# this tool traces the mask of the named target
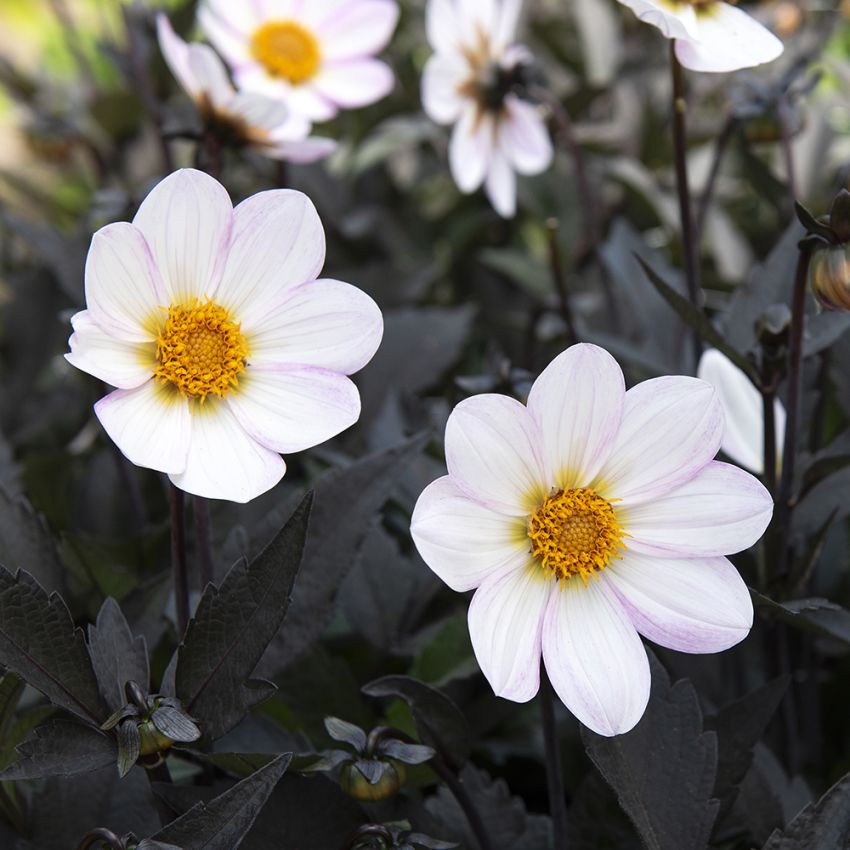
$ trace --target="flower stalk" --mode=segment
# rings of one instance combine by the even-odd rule
[[[463,811],[476,838],[481,850],[495,850],[495,846],[490,837],[480,813],[462,781],[439,756],[435,756],[429,763],[433,770],[446,785]]]
[[[171,558],[174,587],[177,624],[179,637],[181,641],[187,629],[190,616],[190,611],[185,533],[185,501],[183,491],[170,483]]]
[[[202,592],[214,578],[212,543],[211,537],[212,533],[210,518],[209,504],[207,500],[199,495],[193,498],[194,516],[200,579],[200,588]]]
[[[564,850],[567,846],[567,817],[563,776],[554,710],[554,694],[544,666],[541,663],[539,700],[541,709],[545,751],[545,761],[550,811],[552,818],[555,847]]]

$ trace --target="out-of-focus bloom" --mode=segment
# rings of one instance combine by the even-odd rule
[[[360,394],[347,376],[361,369],[372,357],[382,337],[382,315],[372,299],[349,284],[317,277],[325,260],[325,236],[317,212],[307,196],[292,190],[263,191],[233,208],[226,190],[212,177],[188,168],[171,174],[149,193],[133,221],[109,224],[94,235],[85,267],[86,309],[73,317],[68,360],[75,366],[118,388],[95,404],[95,413],[109,435],[132,463],[167,473],[176,487],[201,496],[245,502],[273,487],[286,472],[281,454],[303,450],[331,438],[358,421]]]
[[[195,102],[204,119],[216,125],[231,138],[254,149],[271,158],[299,162],[312,162],[329,154],[335,147],[334,140],[318,137],[310,137],[311,125],[309,120],[293,113],[280,101],[255,92],[236,91],[230,81],[223,63],[211,48],[202,44],[188,44],[175,34],[166,16],[161,13],[157,19],[158,39],[164,57],[172,72],[187,93]]]
[[[426,63],[422,79],[422,102],[428,116],[440,124],[454,124],[449,149],[449,164],[455,181],[462,192],[471,193],[484,184],[487,195],[497,212],[504,217],[513,217],[516,205],[516,174],[536,174],[545,170],[552,162],[552,145],[542,116],[536,106],[521,97],[531,60],[529,52],[514,42],[521,0],[488,0],[478,3],[464,3],[457,0],[429,0],[426,12],[428,39],[435,52]]]
[[[736,463],[758,474],[762,474],[764,470],[764,412],[762,396],[743,371],[718,350],[710,349],[705,351],[700,360],[697,373],[699,378],[711,384],[716,390],[725,414],[725,425],[720,449]],[[785,432],[786,412],[781,402],[777,399],[774,404],[777,456],[777,464],[781,463],[781,455]]]
[[[754,616],[747,587],[725,555],[746,549],[758,540],[772,516],[772,499],[757,479],[737,467],[714,460],[723,433],[723,410],[713,387],[697,378],[671,376],[645,381],[626,392],[621,368],[605,350],[586,344],[571,347],[556,358],[532,385],[527,406],[501,394],[483,394],[460,402],[448,419],[445,441],[449,474],[428,486],[415,505],[411,529],[418,550],[432,570],[456,591],[476,590],[469,609],[470,634],[478,662],[496,694],[521,703],[538,691],[540,655],[559,698],[589,728],[607,737],[630,730],[643,715],[650,691],[649,665],[639,634],[661,645],[689,653],[718,652],[746,637]]]
[[[783,52],[783,43],[765,27],[745,12],[721,0],[619,0],[632,9],[639,19],[660,29],[664,36],[675,40],[676,57],[683,66],[695,71],[712,72],[729,72],[773,61]]]
[[[198,14],[200,24],[209,39],[230,64],[240,87],[263,93],[286,103],[292,111],[314,121],[323,121],[334,117],[338,110],[361,107],[381,99],[393,88],[394,78],[389,66],[373,57],[386,46],[395,28],[399,12],[395,0],[259,0],[253,2],[235,2],[231,0],[203,0]]]

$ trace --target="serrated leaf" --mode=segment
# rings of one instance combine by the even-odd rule
[[[219,588],[212,584],[207,586],[178,653],[175,681],[176,694],[186,709],[198,722],[205,736],[213,741],[233,728],[258,701],[258,696],[268,696],[268,688],[249,687],[248,679],[269,643],[278,631],[286,615],[295,578],[301,564],[313,495],[308,493],[278,534],[250,564],[238,563],[230,570]]]
[[[49,596],[33,577],[23,571],[13,574],[0,567],[0,664],[13,671],[33,687],[42,692],[53,704],[97,725],[105,718],[108,712],[103,702],[81,630],[75,627],[65,603],[57,593]]]
[[[720,806],[712,797],[716,777],[718,755],[716,735],[712,732],[703,732],[702,717],[695,691],[688,680],[681,680],[671,687],[666,671],[652,658],[652,695],[644,717],[631,732],[609,738],[598,735],[582,726],[582,738],[589,756],[616,794],[621,806],[632,820],[648,850],[705,850]]]
[[[762,850],[835,850],[846,847],[850,834],[850,773],[831,787],[818,801],[807,806],[798,814],[784,830],[775,830],[764,846]]]
[[[175,844],[184,850],[236,850],[244,839],[267,800],[289,765],[291,754],[284,754],[251,775],[208,803],[199,803],[153,836],[152,840]]]
[[[149,685],[149,665],[146,643],[143,637],[133,635],[118,603],[113,598],[107,598],[102,605],[95,624],[89,626],[88,633],[89,653],[102,695],[113,712],[126,704],[125,686],[128,681],[135,681],[146,691]]]
[[[367,738],[365,731],[358,726],[335,717],[325,717],[324,724],[329,736],[335,740],[349,744],[358,752],[363,752],[366,746]]]
[[[247,778],[261,768],[271,763],[276,755],[263,753],[199,753],[199,757],[223,771],[239,779]]]
[[[179,709],[171,706],[161,706],[153,712],[151,719],[155,727],[166,736],[176,742],[183,743],[188,743],[200,740],[201,732],[197,725]]]
[[[839,641],[850,646],[850,611],[826,599],[816,597],[792,600],[779,603],[751,588],[750,593],[757,611],[761,613],[770,612],[779,619],[797,628]]]
[[[460,768],[469,756],[469,730],[465,718],[457,707],[445,694],[415,679],[405,676],[387,676],[368,683],[361,689],[365,694],[375,697],[397,697],[402,699],[410,706],[420,739],[439,753],[444,760]]]
[[[139,758],[141,746],[141,734],[135,721],[131,720],[120,724],[117,728],[118,754],[118,768],[119,776],[123,778],[129,773]]]
[[[65,720],[53,720],[36,728],[34,734],[17,747],[19,759],[0,774],[0,780],[39,779],[54,776],[70,776],[93,771],[115,763],[118,756],[114,739],[88,726]]]

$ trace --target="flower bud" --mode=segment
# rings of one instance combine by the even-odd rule
[[[386,799],[396,794],[404,781],[406,772],[402,764],[391,760],[386,761],[366,763],[361,762],[362,766],[367,768],[368,776],[358,767],[358,763],[348,763],[343,766],[340,773],[339,784],[343,791],[353,798],[365,802],[373,802]]]
[[[809,272],[809,284],[814,295],[825,308],[832,310],[850,311],[850,243],[837,245],[824,246],[815,251],[810,261]]]

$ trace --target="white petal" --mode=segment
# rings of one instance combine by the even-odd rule
[[[493,32],[493,47],[494,53],[499,53],[511,44],[516,39],[517,28],[522,6],[522,0],[501,0],[500,7],[495,14],[495,22]]]
[[[422,73],[421,92],[423,107],[427,115],[434,121],[441,124],[450,124],[458,119],[464,106],[464,99],[459,93],[459,88],[468,76],[468,65],[458,54],[435,54],[428,59]]]
[[[426,26],[428,41],[435,50],[442,52],[454,52],[459,42],[460,31],[459,14],[453,0],[428,0],[426,11]]]
[[[166,304],[180,304],[214,294],[220,278],[229,245],[233,214],[230,198],[222,185],[212,177],[194,169],[180,169],[162,180],[148,195],[140,206],[133,223],[145,236],[164,281],[168,296]]]
[[[184,472],[169,475],[175,486],[194,495],[243,503],[247,502],[275,486],[283,476],[286,468],[282,458],[253,439],[240,425],[226,403],[208,397],[204,405],[194,404],[192,411],[192,433]]]
[[[275,159],[296,163],[313,163],[330,155],[337,147],[337,142],[330,138],[316,136],[300,140],[271,140],[271,143],[258,148],[265,156]]]
[[[383,318],[380,310],[370,297],[350,284],[327,279],[320,279],[295,288],[285,294],[280,303],[255,324],[248,340],[251,363],[255,365],[281,364],[299,364],[319,366],[349,375],[358,371],[369,362],[380,344],[383,332]]]
[[[669,557],[679,555],[684,557],[715,556],[737,553],[751,546],[760,538],[770,521],[773,510],[773,502],[768,492],[756,478],[735,466],[715,461],[710,463],[689,482],[661,497],[618,511],[618,515],[629,536],[627,544],[629,550]]]
[[[738,464],[759,474],[763,472],[763,443],[764,421],[762,396],[743,371],[733,364],[727,357],[717,350],[709,349],[701,357],[697,373],[699,378],[710,383],[717,391],[725,416],[725,426],[721,447],[722,451]],[[776,423],[777,457],[780,458],[785,429],[785,409],[777,398],[774,409]]]
[[[674,8],[667,4],[658,0],[620,0],[620,2],[632,9],[640,20],[658,28],[666,38],[681,39],[697,37],[697,15],[693,6],[686,3],[679,4]]]
[[[472,590],[484,581],[524,566],[529,561],[529,543],[524,519],[495,512],[466,495],[455,485],[450,476],[444,476],[431,483],[419,496],[411,520],[411,535],[422,558],[435,574],[455,591]]]
[[[612,736],[627,732],[635,726],[645,712],[650,690],[650,672],[646,652],[635,629],[613,591],[606,587],[602,575],[598,580],[590,580],[586,586],[578,579],[569,579],[551,597],[544,621],[542,648],[546,670],[554,689],[567,708],[586,726],[599,735]]]
[[[466,2],[466,0],[455,0],[459,4],[457,20],[462,41],[465,45],[479,45],[482,39],[483,33],[491,43],[500,21],[500,10],[497,4],[498,0],[475,0],[475,2]]]
[[[191,70],[201,89],[215,108],[228,110],[235,95],[235,90],[232,85],[222,62],[214,51],[209,46],[202,44],[191,44],[189,48],[188,60]]]
[[[512,218],[516,211],[516,176],[505,154],[497,148],[493,154],[486,179],[485,188],[486,193],[497,213],[504,218]]]
[[[393,73],[387,65],[379,60],[368,58],[363,58],[337,62],[328,63],[311,82],[312,87],[321,95],[332,103],[344,108],[358,108],[375,102],[386,96],[392,90],[395,81]]]
[[[468,618],[471,641],[478,663],[496,695],[520,703],[530,701],[538,691],[541,650],[541,634],[544,616],[550,597],[557,594],[558,588],[554,582],[547,580],[539,567],[528,563],[523,567],[512,570],[504,575],[485,580],[474,594],[469,610]]]
[[[457,485],[472,498],[482,502],[492,509],[516,516],[528,515],[550,495],[539,453],[541,444],[539,429],[524,405],[506,396],[495,394],[480,394],[459,403],[450,414],[446,428],[445,447],[448,470]]]
[[[197,99],[201,94],[202,90],[189,64],[189,45],[175,33],[168,19],[163,13],[159,13],[156,20],[159,45],[164,58],[171,71],[182,87],[193,99]]]
[[[346,2],[329,17],[322,21],[317,28],[317,34],[321,42],[323,57],[334,60],[372,55],[383,49],[389,42],[398,20],[399,10],[395,0],[357,0],[357,2]]]
[[[724,2],[715,2],[700,13],[697,18],[698,32],[696,39],[681,40],[676,42],[676,55],[682,65],[694,71],[715,72],[729,72],[773,61],[783,52],[783,44],[777,37],[744,11]]]
[[[150,379],[157,365],[155,344],[151,342],[138,343],[128,342],[106,333],[93,319],[89,311],[83,311],[73,316],[71,321],[74,331],[69,340],[71,351],[64,356],[72,365],[118,388],[131,389],[139,386]]]
[[[489,169],[493,148],[493,120],[487,115],[480,116],[477,106],[471,104],[466,106],[452,133],[449,149],[449,160],[451,172],[459,189],[465,193],[471,193],[480,187]]]
[[[231,409],[242,426],[254,439],[275,452],[286,453],[301,451],[329,440],[355,423],[360,415],[360,400],[358,390],[350,379],[333,371],[311,367],[284,367],[250,368],[240,376],[238,389],[226,397]]]
[[[105,330],[130,342],[152,341],[156,338],[160,322],[164,318],[163,305],[167,305],[168,297],[147,242],[139,229],[126,222],[119,222],[105,226],[95,233],[87,257],[85,269],[85,289],[87,306],[94,320]]]
[[[502,119],[500,126],[500,141],[502,149],[517,172],[525,175],[538,174],[550,166],[553,156],[553,146],[543,119],[535,107],[513,96],[509,96],[505,101],[506,118]]]
[[[249,127],[266,131],[270,133],[277,130],[288,121],[290,114],[288,109],[282,102],[254,92],[241,91],[233,96],[228,105],[228,112],[242,119]]]
[[[616,562],[606,570],[607,578],[638,631],[654,643],[679,651],[693,653],[711,653],[725,650],[743,640],[749,632],[753,622],[753,608],[748,588],[733,565],[725,558],[697,559],[663,559],[648,557],[629,552],[622,561]]]
[[[310,199],[302,193],[294,190],[270,190],[253,195],[238,205],[235,210],[232,243],[216,300],[241,321],[243,333],[250,333],[253,328],[280,299],[283,291],[315,279],[322,267],[325,256],[325,236],[318,214]]]
[[[95,413],[107,433],[126,457],[135,465],[168,473],[180,472],[185,468],[191,433],[191,420],[189,402],[173,386],[160,384],[151,380],[137,388],[128,390],[118,389],[95,403]]]
[[[200,26],[213,45],[233,67],[253,61],[250,48],[250,37],[260,23],[253,11],[251,3],[241,2],[235,3],[230,0],[206,0],[200,5],[197,15]]]
[[[539,427],[543,440],[547,475],[557,489],[584,486],[593,480],[610,453],[618,434],[623,414],[625,387],[622,371],[612,356],[602,348],[587,343],[569,347],[550,363],[533,384],[528,399],[528,408]]]
[[[661,496],[691,480],[716,454],[719,449],[723,428],[723,413],[717,394],[709,384],[694,378],[678,376],[668,376],[641,382],[626,393],[622,425],[610,457],[603,466],[594,486],[608,498],[620,499],[622,505],[634,504]]]

